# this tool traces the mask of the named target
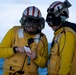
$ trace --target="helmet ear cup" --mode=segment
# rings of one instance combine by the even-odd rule
[[[38,28],[40,30],[44,29],[45,25],[45,21],[44,18],[41,18],[40,25]]]
[[[40,19],[42,20],[41,30],[42,29],[45,27],[45,22],[44,18]]]
[[[60,16],[56,17],[53,13],[48,13],[46,19],[46,23],[47,21],[49,25],[50,24],[49,26],[59,26],[61,23],[61,17]]]
[[[21,25],[23,26],[25,23],[25,21],[23,17],[21,17],[20,22]]]
[[[48,22],[49,26],[59,26],[61,23],[61,18],[60,17],[57,17],[53,18]],[[49,23],[50,23],[50,24],[49,25]]]
[[[55,19],[54,17],[52,24],[53,22],[53,26],[59,26],[61,23],[61,18],[60,17],[56,17]]]

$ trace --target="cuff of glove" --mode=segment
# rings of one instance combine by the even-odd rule
[[[13,47],[14,54],[15,53],[19,52],[18,51],[17,47],[18,48],[16,45],[15,47]]]

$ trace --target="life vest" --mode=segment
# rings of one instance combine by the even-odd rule
[[[59,51],[58,44],[61,34],[59,34],[55,37],[54,38],[51,45],[51,50],[50,55],[51,59],[49,59],[50,61],[48,65],[48,74],[54,74],[52,73],[57,74],[58,74],[59,65],[60,61]]]
[[[71,66],[70,75],[76,75],[76,41],[75,41],[75,48],[74,49],[75,49],[74,51],[73,60],[72,60],[72,67]],[[64,23],[63,27],[70,27],[71,29],[66,29],[68,31],[71,30],[72,33],[74,34],[75,37],[75,40],[76,40],[76,24],[75,23],[67,22],[67,21]],[[72,29],[72,30],[71,30]]]
[[[61,33],[58,34],[54,37],[52,44],[51,44],[51,52],[50,52],[50,56],[51,58],[49,59],[50,61],[48,65],[48,73],[49,75],[58,75],[58,72],[59,72],[59,67],[60,67],[60,59],[62,59],[60,58],[60,55],[62,52],[65,45],[65,41],[64,40],[63,47],[61,48],[61,51],[59,52],[59,45],[58,44],[59,44],[61,36],[64,34],[65,35],[66,32],[72,32],[74,35],[76,39],[76,34],[75,31],[71,28],[70,27],[64,27],[64,29],[62,28],[62,30]],[[74,52],[75,54],[74,54],[73,63],[72,63],[72,68],[70,72],[70,75],[76,75],[76,68],[75,67],[76,67],[76,50],[75,50],[75,52]],[[76,49],[76,41],[75,41],[75,49]],[[65,36],[64,36],[65,37]],[[65,38],[66,39],[66,38]]]
[[[34,61],[35,60],[31,60],[30,58],[30,65],[28,65],[28,55],[27,57],[26,53],[27,52],[23,53],[18,52],[13,55],[14,56],[9,57],[5,60],[3,68],[5,72],[14,73],[19,72],[17,73],[23,74],[25,70],[26,71],[31,72],[36,72],[34,73],[38,72],[38,67]],[[20,47],[27,46],[28,46],[28,39],[26,35],[26,33],[25,35],[22,28],[20,28],[17,30],[16,30],[15,34],[16,32],[15,37],[13,47],[16,46]],[[30,47],[32,51],[37,51],[38,50],[37,47],[38,47],[38,43],[39,43],[41,38],[41,34],[37,34],[37,35],[33,37],[34,41],[35,42],[30,43]],[[39,49],[43,46],[41,44],[41,47]],[[30,38],[29,37],[29,39],[30,39]]]

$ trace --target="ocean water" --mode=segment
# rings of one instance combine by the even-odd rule
[[[3,69],[2,68],[4,63],[4,59],[0,58],[0,75],[3,75]]]
[[[47,68],[46,67],[44,68],[40,68],[38,69],[39,73],[39,75],[47,75]],[[0,58],[0,75],[3,75],[3,69],[2,68],[4,63],[4,59]],[[48,54],[50,51],[50,42],[48,45]]]

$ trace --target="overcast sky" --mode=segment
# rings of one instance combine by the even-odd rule
[[[46,11],[49,6],[52,2],[57,1],[55,0],[1,0],[0,3],[0,41],[1,41],[8,30],[15,25],[20,25],[19,21],[22,15],[23,10],[27,7],[30,6],[34,5],[35,6],[39,8],[41,10],[42,14],[43,17],[46,18],[46,14],[47,12]],[[69,12],[70,15],[68,21],[75,22],[76,24],[76,4],[75,0],[69,0],[72,5],[69,9],[70,13]],[[48,26],[46,22],[45,26],[45,30],[44,28],[43,31],[46,35],[49,43],[50,42],[51,42],[53,36],[53,32],[51,28],[49,27]],[[63,1],[65,0],[60,0]]]

